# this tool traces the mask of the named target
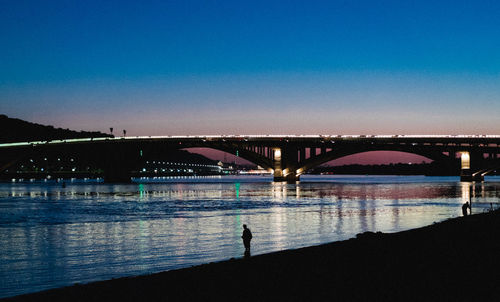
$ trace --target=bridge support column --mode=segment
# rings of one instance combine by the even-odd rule
[[[300,175],[297,175],[295,171],[295,170],[287,173],[285,177],[285,181],[287,181],[289,183],[293,183],[300,180]]]
[[[274,181],[282,181],[293,182],[298,181],[300,176],[296,172],[297,161],[298,155],[297,150],[292,148],[274,148],[274,160],[273,164],[274,170]]]
[[[465,182],[478,181],[484,181],[484,177],[481,172],[480,170],[473,172],[473,170],[471,164],[471,155],[469,151],[462,151],[464,152],[460,152],[461,156],[461,169],[460,180]],[[480,159],[476,157],[474,158],[476,162]]]
[[[103,166],[104,166],[104,181],[108,183],[131,183],[131,174],[135,161],[135,154],[131,148],[127,148],[123,146],[117,147],[113,146],[107,148],[105,157],[106,161]]]
[[[460,176],[460,181],[465,182],[469,182],[476,181],[481,182],[479,181],[484,181],[484,176],[479,172],[473,173],[472,174],[470,170],[468,171],[466,171],[462,170],[462,172]]]
[[[274,154],[273,166],[274,172],[274,181],[282,181],[284,180],[283,176],[282,159],[282,153],[281,148],[275,148],[271,150]]]

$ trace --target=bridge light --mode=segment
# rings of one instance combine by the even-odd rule
[[[236,156],[239,157],[239,152],[240,151],[236,150]]]
[[[461,153],[461,168],[462,170],[466,169],[470,169],[470,153],[466,151],[462,152]]]
[[[280,159],[281,157],[281,150],[279,149],[275,149],[274,152],[274,156],[276,160]]]

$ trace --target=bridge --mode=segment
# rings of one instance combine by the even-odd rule
[[[161,158],[168,150],[200,147],[211,148],[230,153],[254,163],[273,173],[275,181],[296,181],[310,169],[329,161],[353,154],[371,151],[397,151],[418,154],[449,167],[457,166],[457,174],[460,174],[462,181],[481,181],[488,174],[500,167],[500,135],[225,135],[219,136],[206,135],[202,136],[152,136],[74,139],[9,143],[0,144],[0,173],[19,162],[35,156],[39,158],[56,157],[63,154],[79,161],[103,168],[105,180],[111,182],[130,181],[131,172],[148,158]]]

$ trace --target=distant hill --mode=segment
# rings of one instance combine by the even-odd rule
[[[78,131],[68,130],[70,129],[55,128],[51,126],[42,125],[25,121],[20,119],[10,118],[5,115],[0,115],[0,142],[3,143],[10,142],[55,140],[59,139],[101,137],[113,137],[113,135],[98,132]]]

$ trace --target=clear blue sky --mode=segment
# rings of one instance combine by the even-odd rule
[[[212,134],[500,134],[500,1],[191,1],[14,1],[2,0],[0,6],[0,112],[16,118],[78,130],[125,129],[131,135]]]

